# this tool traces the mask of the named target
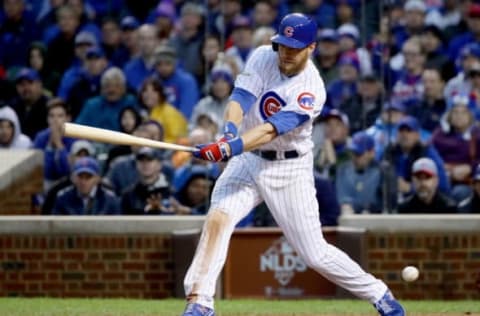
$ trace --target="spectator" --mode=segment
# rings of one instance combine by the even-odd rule
[[[194,146],[207,143],[212,141],[215,139],[214,134],[207,129],[200,127],[195,127],[190,131],[187,139],[183,141],[183,144],[189,146]],[[173,154],[171,158],[173,167],[176,169],[175,174],[179,174],[180,168],[184,165],[197,163],[201,163],[204,161],[197,159],[195,159],[191,153],[182,151],[178,151]],[[174,184],[175,186],[175,179]]]
[[[121,211],[118,198],[113,192],[101,185],[100,168],[96,159],[89,157],[85,157],[77,160],[73,166],[72,177],[72,185],[58,192],[52,212],[52,215],[119,215]]]
[[[480,44],[476,42],[465,45],[461,50],[460,55],[456,60],[456,64],[458,68],[458,74],[453,78],[448,81],[444,91],[444,95],[447,100],[457,94],[466,93],[471,90],[471,81],[468,75],[470,71],[476,64],[480,63]]]
[[[405,2],[403,9],[404,9],[404,23],[397,25],[393,28],[392,33],[394,44],[397,51],[401,49],[406,41],[413,36],[420,34],[423,29],[425,25],[425,20],[426,6],[424,2],[420,0],[409,0]]]
[[[374,138],[362,131],[354,134],[348,148],[352,154],[352,158],[338,166],[335,183],[338,200],[341,206],[341,210],[342,214],[363,213],[382,213],[381,195],[382,181],[382,173],[379,164],[375,161]]]
[[[416,160],[413,164],[411,169],[414,193],[402,203],[398,206],[398,212],[402,214],[409,213],[455,213],[457,210],[456,203],[449,196],[442,193],[439,187],[439,181],[437,165],[432,159],[423,157]]]
[[[177,141],[180,137],[186,136],[187,132],[187,121],[183,114],[173,106],[167,102],[162,83],[157,79],[152,77],[145,80],[139,92],[141,104],[147,109],[150,118],[159,122],[164,127],[164,139],[166,142],[173,143]]]
[[[156,30],[153,25],[145,24],[138,29],[138,38],[139,56],[134,58],[127,63],[124,68],[125,75],[128,81],[128,87],[134,91],[138,91],[143,81],[148,77],[154,73],[156,60],[154,52],[159,42],[156,34]]]
[[[220,39],[215,35],[207,34],[204,39],[200,48],[200,55],[202,56],[202,60],[200,64],[201,72],[195,77],[200,86],[203,93],[208,94],[209,83],[208,78],[212,69],[220,56],[223,54],[221,48]]]
[[[425,68],[439,69],[441,75],[442,81],[446,81],[454,77],[456,73],[455,65],[454,64],[447,54],[444,45],[444,36],[441,30],[433,25],[427,25],[424,29],[420,37],[421,43],[424,50],[426,54]]]
[[[31,139],[26,135],[22,133],[20,124],[16,113],[10,106],[4,106],[0,108],[0,148],[5,149],[26,149],[31,147],[32,143]]]
[[[147,22],[153,24],[156,28],[157,36],[159,40],[159,44],[166,44],[171,38],[175,32],[175,24],[177,20],[177,15],[175,6],[172,2],[166,1],[160,1],[158,5],[155,9],[151,11],[150,15],[147,19]]]
[[[336,10],[334,6],[328,1],[322,0],[303,0],[293,5],[292,11],[297,12],[302,12],[307,15],[313,18],[313,19],[320,27],[329,28],[334,28],[336,25]]]
[[[126,92],[126,79],[122,70],[116,67],[112,67],[103,73],[101,80],[101,95],[87,100],[76,120],[76,123],[118,131],[120,130],[119,115],[122,110],[128,106],[132,106],[136,107],[136,98]]]
[[[447,173],[453,186],[451,194],[456,201],[460,201],[470,194],[470,186],[472,173],[474,169],[480,161],[480,129],[475,123],[475,118],[469,108],[468,99],[461,96],[457,96],[453,98],[451,107],[446,116],[446,122],[436,130],[432,137],[432,143],[438,151],[444,162]]]
[[[432,133],[439,125],[442,117],[446,110],[446,103],[443,95],[445,84],[438,69],[432,68],[428,68],[423,71],[422,78],[424,89],[422,98],[420,102],[412,104],[408,109],[408,114],[417,118],[422,128]]]
[[[373,68],[372,70],[371,58],[369,52],[365,48],[360,46],[360,34],[358,28],[354,24],[350,23],[346,23],[341,25],[337,30],[339,45],[340,50],[342,54],[349,53],[353,54],[359,62],[360,75],[367,75],[372,74]]]
[[[336,31],[332,29],[323,29],[318,36],[317,45],[317,49],[313,58],[315,64],[320,73],[322,78],[327,86],[336,79],[338,78],[339,72],[337,62],[340,56],[340,51],[338,41],[338,37]]]
[[[58,98],[52,98],[47,105],[47,117],[48,127],[36,134],[33,145],[33,148],[42,150],[44,153],[44,190],[46,193],[53,183],[68,175],[70,172],[68,157],[70,149],[75,140],[72,138],[63,136],[63,124],[70,121],[70,113],[67,104]]]
[[[480,4],[472,2],[466,1],[469,6],[468,8],[466,20],[468,29],[463,33],[457,33],[451,40],[449,46],[449,55],[452,60],[456,60],[457,57],[462,48],[469,43],[478,42],[480,38]]]
[[[389,147],[386,152],[389,161],[392,161],[396,172],[398,193],[400,201],[413,192],[412,177],[411,169],[414,161],[422,157],[426,157],[432,159],[435,163],[437,167],[437,175],[439,179],[439,189],[443,192],[450,193],[450,185],[443,161],[435,148],[430,144],[426,145],[422,143],[420,136],[420,127],[418,121],[413,117],[407,116],[399,121],[398,125],[397,142]]]
[[[127,188],[121,195],[121,204],[125,215],[151,215],[170,214],[174,211],[170,207],[171,188],[166,176],[161,172],[162,168],[162,155],[158,150],[147,147],[142,147],[136,152],[135,159],[135,163],[138,176],[138,180]]]
[[[435,10],[430,10],[427,14],[425,20],[425,25],[434,25],[440,29],[444,35],[449,35],[447,30],[451,27],[454,28],[461,22],[462,17],[461,15],[459,2],[455,0],[444,0],[442,8]],[[465,2],[470,2],[468,1],[462,1]],[[449,39],[449,37],[446,38]]]
[[[480,164],[476,166],[472,181],[472,191],[469,197],[465,200],[459,203],[459,211],[463,213],[480,213]]]
[[[131,60],[139,54],[139,47],[137,39],[138,37],[138,33],[139,23],[135,17],[131,16],[126,16],[120,21],[121,31],[121,45],[127,50],[128,54],[128,60],[126,60],[122,68]]]
[[[335,80],[328,86],[327,91],[327,106],[338,109],[342,103],[344,103],[348,99],[354,96],[357,92],[357,82],[359,78],[360,72],[360,67],[359,62],[355,54],[351,53],[344,53],[340,58],[338,63],[339,69],[339,79]]]
[[[17,114],[23,131],[31,140],[41,130],[47,127],[47,112],[46,105],[49,97],[43,89],[43,85],[40,77],[37,71],[29,68],[22,68],[17,74],[15,78],[15,84],[18,97],[15,98],[10,104]]]
[[[367,75],[361,77],[358,83],[357,93],[339,105],[339,109],[348,116],[350,124],[350,133],[354,133],[365,129],[374,124],[376,119],[380,116],[382,110],[383,98],[383,87],[381,82],[373,75]]]
[[[253,31],[252,24],[249,18],[244,16],[238,16],[233,19],[232,25],[232,31],[231,36],[232,42],[232,46],[226,50],[225,55],[230,57],[234,60],[236,65],[235,68],[242,72],[247,59],[253,48]]]
[[[252,12],[253,25],[255,29],[262,27],[266,27],[275,29],[279,28],[276,22],[279,16],[278,13],[278,9],[276,5],[272,1],[266,0],[260,0],[255,3]]]
[[[77,140],[71,145],[70,150],[68,154],[68,160],[69,170],[69,174],[60,179],[47,190],[42,204],[42,215],[48,215],[52,214],[52,210],[56,199],[57,194],[63,189],[73,184],[72,183],[70,175],[74,165],[77,160],[83,157],[95,157],[96,154],[94,146],[89,142],[84,140]]]
[[[106,17],[102,22],[101,26],[102,36],[102,47],[108,60],[112,62],[113,65],[122,68],[130,58],[130,53],[128,49],[123,45],[122,40],[122,34],[121,27],[118,21],[114,18],[110,17]]]
[[[172,47],[166,46],[160,46],[155,50],[156,66],[156,76],[163,84],[167,99],[168,102],[176,107],[185,117],[188,121],[190,119],[193,109],[199,98],[199,90],[198,85],[194,77],[189,73],[181,69],[177,63],[177,56],[176,52]],[[188,94],[184,92],[188,90]]]
[[[60,74],[52,70],[50,66],[46,64],[46,59],[47,49],[45,45],[41,42],[32,42],[29,48],[28,61],[28,67],[36,71],[37,71],[46,90],[54,94],[57,91],[61,78]]]

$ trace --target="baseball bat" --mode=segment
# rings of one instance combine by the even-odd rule
[[[80,124],[70,123],[66,122],[63,127],[63,134],[68,137],[85,139],[93,141],[120,145],[143,146],[164,149],[193,152],[198,150],[197,148],[193,147],[157,141],[110,130],[82,125]]]

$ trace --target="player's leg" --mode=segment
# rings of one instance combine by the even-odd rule
[[[305,260],[306,264],[331,281],[350,291],[355,295],[374,304],[378,303],[387,292],[387,287],[385,283],[366,272],[355,262],[341,250],[327,243],[322,234],[317,202],[315,196],[313,174],[308,164],[309,156],[298,159],[275,162],[275,167],[270,168],[271,175],[263,178],[262,182],[258,183],[260,191],[279,226],[281,227],[287,239],[301,257]],[[278,185],[278,178],[291,180],[279,189]]]
[[[213,309],[213,299],[216,282],[225,262],[230,238],[236,224],[261,202],[257,189],[250,176],[252,165],[247,164],[243,155],[231,160],[217,181],[213,192],[211,206],[206,219],[193,261],[186,275],[184,283],[187,300]]]

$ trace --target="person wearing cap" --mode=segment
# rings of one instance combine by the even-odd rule
[[[134,16],[128,15],[123,18],[120,22],[121,36],[121,44],[123,48],[127,50],[129,58],[124,64],[123,67],[133,58],[139,54],[139,48],[137,39],[138,35],[138,28],[140,27],[140,23],[138,21]]]
[[[129,61],[131,56],[129,50],[125,46],[122,41],[122,32],[121,28],[120,23],[116,18],[112,17],[107,17],[102,20],[101,26],[102,36],[101,46],[108,60],[114,65],[121,68]]]
[[[143,24],[137,29],[139,55],[133,58],[128,62],[125,65],[123,69],[126,76],[129,89],[133,91],[138,91],[143,81],[148,77],[155,73],[156,58],[154,53],[156,48],[159,44],[159,41],[156,35],[156,27],[150,24]]]
[[[464,46],[461,50],[459,55],[455,61],[456,66],[458,70],[457,75],[449,80],[444,90],[444,95],[446,99],[450,98],[457,94],[466,93],[471,90],[471,81],[468,75],[470,71],[476,64],[480,63],[480,44],[477,42],[473,42]]]
[[[44,151],[44,191],[47,191],[54,182],[68,175],[70,171],[68,157],[70,149],[75,139],[63,136],[63,124],[70,121],[70,114],[68,106],[64,101],[58,98],[52,98],[47,104],[47,116],[48,128],[40,131],[36,134],[33,144],[33,148]]]
[[[352,97],[357,93],[357,85],[360,74],[360,65],[356,53],[348,52],[342,54],[338,62],[339,72],[339,78],[330,83],[327,87],[327,100],[326,105],[331,108],[336,108],[338,109],[343,102]]]
[[[45,192],[43,202],[41,205],[42,215],[50,215],[52,211],[58,192],[72,185],[72,180],[70,175],[74,165],[78,159],[85,157],[96,157],[96,150],[92,143],[88,141],[84,140],[75,140],[71,145],[68,153],[67,160],[69,173],[64,176],[53,183]]]
[[[377,77],[373,75],[366,75],[359,78],[357,93],[343,102],[339,106],[339,110],[343,112],[348,116],[350,124],[350,133],[354,133],[366,129],[375,123],[375,120],[381,115],[384,93],[383,85]]]
[[[9,105],[16,111],[23,132],[32,139],[34,138],[37,133],[47,127],[47,109],[46,105],[50,97],[49,93],[43,89],[43,83],[37,71],[31,68],[21,68],[17,73],[15,77],[15,85],[17,96],[12,100],[10,100]]]
[[[454,62],[450,59],[446,51],[445,44],[445,37],[442,31],[437,27],[433,25],[427,25],[423,30],[420,37],[421,42],[426,54],[426,59],[425,68],[438,69],[441,73],[442,79],[446,81],[454,77],[457,73]]]
[[[414,161],[411,169],[413,190],[413,194],[398,205],[398,214],[425,213],[430,214],[445,213],[457,213],[457,203],[446,194],[439,189],[439,178],[438,169],[436,163],[430,158],[423,157]]]
[[[155,72],[154,76],[159,79],[163,83],[168,102],[176,107],[185,117],[188,121],[190,119],[194,107],[200,98],[200,91],[197,82],[192,74],[182,68],[178,62],[177,52],[173,47],[166,45],[161,45],[155,49]],[[188,94],[184,92],[188,90]],[[196,54],[198,55],[199,50]]]
[[[423,29],[425,25],[425,14],[427,9],[425,4],[423,0],[409,0],[404,3],[403,9],[404,13],[403,23],[396,26],[392,31],[393,42],[397,50],[401,49],[406,41],[413,36],[420,34]]]
[[[391,160],[396,174],[397,189],[399,194],[399,202],[412,192],[413,188],[412,181],[412,165],[414,161],[422,157],[426,157],[431,159],[435,162],[438,171],[437,174],[439,181],[439,189],[446,194],[450,193],[450,183],[445,168],[443,160],[433,145],[422,143],[420,136],[420,126],[416,118],[410,116],[406,116],[398,122],[398,130],[396,143],[389,146],[386,150],[385,154],[387,159]]]
[[[468,5],[466,12],[467,13],[465,17],[467,28],[466,32],[460,32],[453,36],[449,43],[448,51],[449,55],[452,60],[456,60],[462,48],[469,43],[478,42],[480,35],[480,4],[473,1],[465,1],[465,4]]]
[[[232,45],[225,51],[225,55],[230,57],[235,60],[236,67],[239,71],[243,70],[246,61],[253,49],[253,29],[251,20],[248,17],[239,15],[232,20],[232,28],[231,39]]]
[[[382,173],[379,164],[375,160],[374,139],[364,131],[354,133],[350,142],[347,147],[351,154],[351,159],[346,161],[338,166],[335,181],[337,197],[341,207],[342,214],[363,213],[382,213],[382,196],[381,192],[382,178]]]
[[[121,210],[119,200],[115,194],[101,184],[101,180],[100,167],[96,159],[91,157],[84,157],[77,160],[73,166],[71,175],[72,185],[58,192],[52,211],[52,215],[121,215]]]
[[[154,24],[157,30],[157,35],[159,39],[161,44],[166,43],[172,37],[175,30],[175,26],[177,21],[178,21],[176,9],[174,3],[169,1],[160,1],[157,6],[157,7],[152,10],[146,20],[146,23]]]
[[[171,192],[170,184],[166,176],[162,171],[162,153],[156,149],[148,147],[141,147],[135,154],[135,165],[138,176],[138,180],[125,189],[121,196],[121,204],[124,215],[166,215],[175,213],[170,202]]]
[[[340,50],[338,42],[338,35],[335,29],[325,28],[320,31],[317,38],[317,48],[315,53],[312,59],[316,67],[320,73],[324,81],[326,86],[338,78],[339,74],[338,64],[338,60],[340,56]]]
[[[359,61],[359,69],[361,75],[367,75],[372,74],[372,66],[370,54],[366,48],[360,46],[360,34],[357,26],[351,23],[343,23],[337,30],[339,41],[339,47],[342,54],[347,53],[353,53]]]
[[[432,143],[438,151],[444,161],[452,186],[452,196],[458,201],[464,200],[465,196],[470,195],[470,184],[474,169],[480,161],[480,129],[475,122],[474,116],[469,107],[469,100],[468,96],[457,95],[450,102],[450,108],[446,115],[445,121],[434,133],[432,137]]]
[[[480,163],[475,168],[473,173],[471,186],[472,188],[470,195],[464,200],[459,202],[458,205],[459,212],[464,213],[480,213]]]

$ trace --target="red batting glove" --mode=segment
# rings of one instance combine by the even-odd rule
[[[214,162],[225,161],[230,157],[228,147],[229,146],[226,142],[222,141],[217,141],[217,142],[204,145],[198,146],[199,150],[193,153],[194,156],[201,159]]]

